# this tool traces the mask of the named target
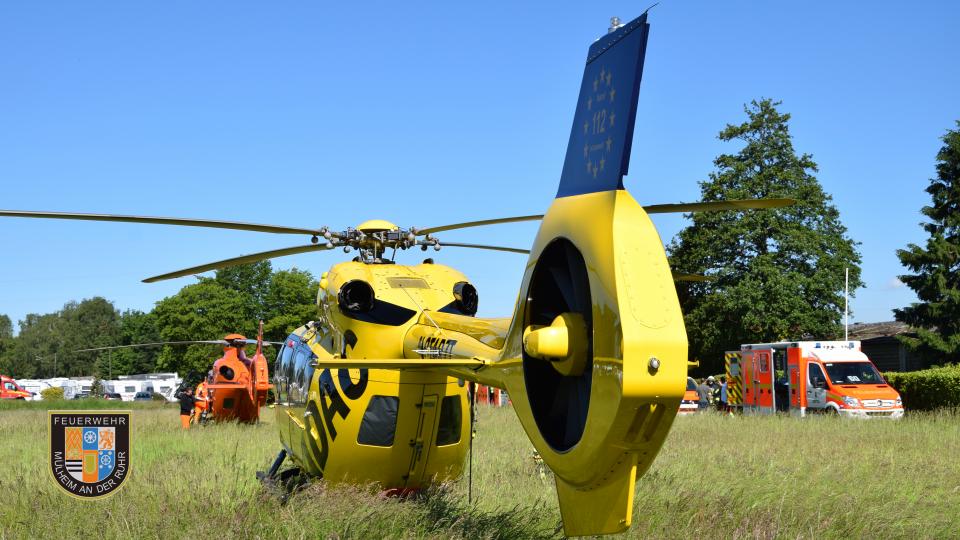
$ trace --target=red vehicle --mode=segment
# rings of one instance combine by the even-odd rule
[[[0,399],[27,399],[34,395],[30,392],[25,390],[17,384],[15,380],[8,376],[0,375]]]
[[[697,412],[698,406],[699,395],[697,391],[697,385],[694,379],[690,377],[687,377],[687,386],[678,411],[679,414],[689,414]]]

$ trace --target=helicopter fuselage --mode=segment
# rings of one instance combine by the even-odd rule
[[[404,358],[405,341],[413,328],[429,317],[461,317],[483,325],[483,320],[474,318],[477,301],[476,291],[463,274],[451,268],[427,261],[415,266],[358,262],[339,263],[321,275],[318,303],[322,317],[297,329],[287,338],[276,363],[277,415],[281,443],[297,464],[307,472],[333,481],[374,482],[386,489],[417,489],[435,481],[458,477],[462,472],[470,431],[470,409],[465,381],[433,371],[410,371],[316,368],[316,363],[340,358]],[[441,358],[450,354],[455,344],[428,335],[417,342],[415,350],[426,356]],[[493,333],[506,332],[505,324],[490,323]]]

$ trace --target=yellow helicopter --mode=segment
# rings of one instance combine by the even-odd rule
[[[317,300],[323,316],[297,329],[285,341],[274,369],[281,452],[268,474],[275,474],[288,455],[304,471],[335,481],[379,482],[384,488],[407,490],[461,475],[470,437],[466,381],[506,389],[528,437],[554,475],[566,535],[597,535],[624,531],[631,525],[635,480],[650,467],[672,424],[687,383],[687,339],[673,281],[706,279],[702,276],[672,274],[660,237],[648,215],[657,213],[774,208],[793,203],[787,198],[639,206],[621,182],[627,171],[649,26],[646,13],[625,24],[614,23],[607,33],[590,46],[558,192],[546,214],[494,219],[415,229],[376,219],[342,231],[178,218],[18,211],[0,211],[0,216],[91,220],[181,225],[309,235],[312,243],[218,261],[144,279],[149,283],[291,254],[339,249],[358,255],[322,274]],[[513,316],[494,319],[477,318],[478,292],[463,273],[428,259],[417,265],[396,264],[394,254],[415,248],[461,247],[529,254]],[[471,227],[542,220],[531,249],[441,241],[436,234]]]

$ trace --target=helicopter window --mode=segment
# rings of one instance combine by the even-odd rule
[[[309,386],[309,381],[313,373],[313,369],[310,365],[313,355],[308,345],[304,344],[300,344],[295,349],[293,362],[291,363],[292,373],[289,392],[291,401],[295,403],[305,403]]]
[[[395,396],[373,396],[364,414],[359,431],[357,440],[358,444],[386,447],[393,445],[396,428],[399,398]]]
[[[278,403],[285,404],[289,402],[289,378],[287,375],[288,366],[292,365],[293,348],[291,344],[296,342],[294,340],[299,339],[294,335],[287,337],[287,342],[282,348],[278,356],[276,369],[275,370],[276,376],[274,381],[277,383]]]
[[[304,345],[298,352],[297,359],[297,370],[299,377],[299,386],[301,393],[301,402],[305,402],[309,391],[310,383],[314,372],[313,361],[316,357],[308,345]]]
[[[438,446],[449,445],[459,443],[461,436],[461,430],[462,410],[461,399],[459,395],[444,397],[441,404],[439,421],[436,444]]]

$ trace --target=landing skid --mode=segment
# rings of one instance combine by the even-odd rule
[[[280,469],[287,456],[287,450],[281,450],[268,471],[257,471],[256,475],[257,479],[261,481],[265,489],[278,495],[282,503],[286,503],[290,496],[302,487],[307,484],[308,478],[299,467],[294,466],[281,471]]]

